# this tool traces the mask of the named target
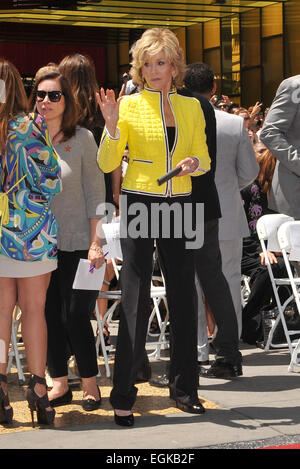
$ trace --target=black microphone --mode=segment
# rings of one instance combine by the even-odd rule
[[[168,172],[158,179],[157,178],[158,185],[161,185],[166,182],[170,179],[178,174],[182,171],[182,167],[177,167],[179,168],[175,168]]]

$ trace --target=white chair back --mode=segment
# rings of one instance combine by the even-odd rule
[[[289,255],[289,261],[300,261],[300,221],[289,221],[284,223],[279,227],[278,232],[278,241],[280,249],[284,249]]]
[[[294,301],[300,315],[300,280],[299,275],[297,278],[297,270],[294,271],[293,261],[300,262],[300,221],[290,221],[282,224],[278,230],[278,242],[281,249],[286,269],[287,270]],[[291,358],[289,367],[289,371],[294,371],[295,365],[300,365],[298,355],[300,347],[300,340],[298,340]]]
[[[277,233],[279,226],[288,221],[293,221],[294,219],[284,214],[268,214],[270,215],[265,215],[259,218],[256,226],[256,230],[260,241],[264,241],[268,240],[268,251],[280,251],[280,249],[277,237]]]

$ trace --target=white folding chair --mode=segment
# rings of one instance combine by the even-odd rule
[[[101,345],[107,378],[111,376],[109,361],[109,353],[111,347],[108,349],[105,344],[105,340],[103,332],[103,328],[106,323],[110,324],[115,310],[121,300],[121,290],[117,290],[115,291],[111,291],[99,292],[98,298],[102,298],[113,301],[112,305],[107,310],[102,319],[100,317],[98,306],[96,303],[96,315],[98,326],[98,334],[96,342],[96,350],[99,351],[99,343]],[[155,356],[156,358],[160,358],[160,349],[162,344],[166,343],[165,331],[168,321],[168,310],[165,320],[161,322],[161,329],[158,340],[155,342],[146,342],[146,348],[148,344],[151,347],[155,346],[155,351],[148,356]],[[159,315],[159,303],[161,300],[165,301],[166,296],[165,287],[151,286],[150,296],[153,301],[155,313]]]
[[[289,331],[286,324],[284,313],[285,307],[294,299],[292,294],[282,305],[278,291],[280,287],[286,286],[290,286],[290,280],[287,278],[275,278],[271,266],[267,253],[267,251],[277,252],[281,251],[278,241],[277,234],[279,228],[284,222],[293,221],[293,218],[283,214],[271,214],[269,215],[265,215],[259,218],[256,228],[265,258],[269,276],[272,286],[279,314],[276,318],[270,330],[265,348],[266,352],[272,345],[272,348],[277,348],[288,347],[291,355],[293,352],[293,348],[291,338],[293,331]],[[286,343],[276,344],[272,342],[274,331],[281,320],[284,333],[286,339]]]
[[[18,376],[19,385],[21,386],[25,384],[25,377],[23,372],[23,368],[21,360],[27,356],[23,353],[20,353],[19,348],[18,337],[17,339],[19,329],[21,322],[21,311],[17,304],[13,312],[12,323],[12,327],[10,347],[8,355],[7,373],[10,373],[13,361],[13,359],[15,360]]]
[[[247,304],[249,296],[251,292],[250,283],[250,277],[246,275],[242,274],[241,279],[241,299],[242,309]]]
[[[169,323],[169,314],[168,305],[166,297],[166,291],[164,286],[157,286],[151,285],[151,298],[153,302],[153,308],[149,318],[147,334],[147,339],[149,336],[150,340],[146,340],[146,348],[149,349],[155,348],[153,352],[149,352],[148,355],[157,359],[160,359],[161,348],[168,346],[169,342],[168,335],[166,329]],[[150,330],[153,319],[156,315],[158,326],[161,332],[155,333],[150,332]],[[166,312],[165,317],[162,321],[159,306],[163,301]],[[151,339],[156,338],[158,339],[156,341]]]
[[[296,270],[294,275],[293,271],[292,262],[300,263],[300,221],[290,221],[281,225],[278,230],[278,242],[281,249],[291,288],[293,297],[299,314],[300,316],[300,278]],[[298,359],[298,355],[300,347],[300,339],[298,339],[293,352],[288,370],[292,372],[294,369],[295,365],[300,365],[300,360]],[[289,334],[299,334],[299,330],[291,331],[290,329]]]
[[[107,310],[102,319],[100,316],[98,306],[96,301],[96,308],[95,308],[98,327],[98,333],[96,343],[97,356],[98,355],[99,345],[101,345],[103,355],[103,359],[105,366],[106,374],[107,378],[111,376],[108,352],[112,350],[112,346],[106,347],[103,329],[106,323],[109,325],[112,319],[113,314],[121,299],[121,290],[114,291],[99,291],[98,299],[112,300],[113,302],[111,306]]]
[[[154,346],[154,351],[148,353],[148,356],[160,359],[161,349],[169,346],[169,338],[166,330],[169,324],[169,312],[166,294],[165,281],[159,262],[157,250],[154,251],[154,262],[157,266],[159,271],[154,273],[152,277],[151,292],[151,298],[153,303],[153,307],[149,318],[146,339],[146,348],[151,350]],[[151,327],[155,317],[156,319],[159,332],[151,332]],[[165,310],[165,317],[162,319],[160,308],[162,302]],[[157,282],[161,285],[156,285]]]

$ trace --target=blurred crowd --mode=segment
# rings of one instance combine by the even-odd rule
[[[269,109],[263,103],[258,101],[253,105],[248,108],[242,106],[232,101],[228,96],[224,95],[212,95],[211,101],[216,107],[222,111],[238,115],[244,119],[244,124],[253,144],[260,143],[260,133],[265,119],[268,113]]]

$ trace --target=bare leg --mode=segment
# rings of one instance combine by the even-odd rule
[[[17,297],[16,280],[11,278],[0,277],[0,296],[1,300],[0,305],[0,339],[1,343],[0,370],[0,374],[6,374],[8,355],[8,351],[11,335],[12,314],[17,301]]]
[[[12,316],[14,308],[16,304],[17,298],[16,280],[12,278],[8,278],[0,277],[0,299],[1,297],[0,306],[0,374],[6,375],[7,371],[8,352],[11,335]],[[7,394],[7,384],[2,381],[0,384],[5,394]],[[5,408],[9,408],[9,406]]]
[[[62,396],[67,392],[69,388],[68,383],[68,376],[52,378],[53,386],[51,390],[48,394],[50,400],[52,400]],[[82,385],[84,393],[84,399],[93,399],[98,402],[99,396],[98,388],[95,376],[88,378],[82,378]]]
[[[44,314],[46,294],[50,279],[51,273],[38,276],[17,279],[18,293],[18,301],[22,314],[22,335],[25,346],[28,365],[31,374],[44,378],[45,376],[47,345],[47,328]],[[35,388],[35,392],[40,396],[45,395],[45,388],[42,384],[36,383]]]
[[[69,389],[68,380],[68,376],[62,376],[64,377],[52,378],[53,387],[48,394],[49,400],[52,400],[62,396],[67,393],[68,389]]]
[[[92,377],[88,378],[82,378],[82,385],[84,393],[84,399],[93,399],[96,401],[100,400],[99,399],[99,395],[98,388],[96,381],[96,377]]]

